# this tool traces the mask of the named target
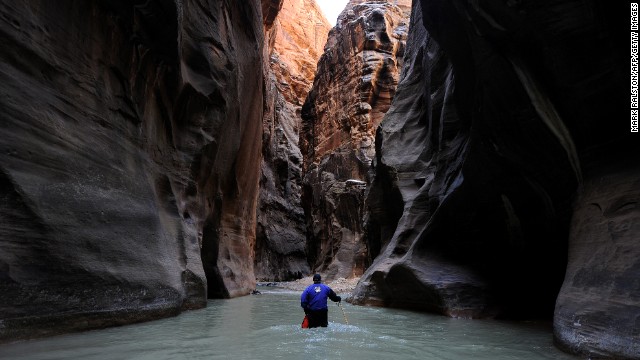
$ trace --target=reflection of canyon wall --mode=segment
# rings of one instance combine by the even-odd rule
[[[266,64],[263,53],[263,23],[271,24],[280,5],[278,0],[217,2],[197,1],[46,1],[3,2],[0,7],[3,50],[0,56],[0,200],[0,340],[39,336],[53,333],[135,322],[175,314],[183,309],[204,307],[207,296],[224,297],[246,294],[254,287],[252,251],[256,227],[255,216],[259,175]]]
[[[306,239],[304,223],[304,215],[300,201],[301,195],[301,178],[302,156],[298,146],[298,135],[300,124],[300,109],[311,87],[317,63],[327,38],[330,26],[313,0],[284,0],[284,4],[272,29],[272,51],[270,55],[272,77],[269,91],[274,94],[272,101],[266,105],[263,140],[263,159],[261,169],[259,204],[257,218],[255,257],[255,271],[257,279],[268,280],[288,280],[305,276],[310,272],[305,249]]]
[[[415,0],[402,77],[392,104],[376,135],[375,180],[369,190],[369,252],[376,260],[363,276],[352,298],[357,303],[423,309],[461,317],[503,316],[516,317],[549,316],[555,311],[554,324],[557,344],[573,352],[602,356],[638,359],[640,326],[640,246],[638,242],[640,172],[637,160],[638,140],[630,138],[627,119],[618,110],[625,109],[626,57],[614,39],[617,21],[610,6],[596,1],[573,2],[550,1],[470,2],[459,0]]]
[[[304,159],[304,179],[303,202],[307,218],[308,244],[309,257],[313,268],[322,271],[330,278],[360,275],[368,262],[363,236],[362,222],[364,193],[368,178],[367,174],[371,159],[374,155],[374,133],[394,95],[403,54],[409,15],[409,1],[387,1],[383,0],[360,2],[355,0],[350,2],[340,16],[337,24],[330,33],[324,53],[320,60],[313,87],[303,107],[303,134],[300,141]]]

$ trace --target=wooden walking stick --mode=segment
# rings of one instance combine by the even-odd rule
[[[340,303],[339,301],[338,306],[341,308],[345,322],[348,326],[349,324],[349,323],[345,312],[343,307],[341,305],[341,301]]]

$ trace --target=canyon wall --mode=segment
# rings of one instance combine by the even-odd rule
[[[262,160],[255,251],[255,275],[259,280],[272,281],[282,281],[295,279],[308,275],[311,271],[307,260],[304,212],[301,205],[302,155],[298,146],[301,107],[312,85],[316,67],[331,27],[313,0],[285,0],[271,31],[271,51],[269,56],[272,73],[269,91],[274,94],[273,99],[266,107],[263,134]]]
[[[627,108],[627,59],[617,35],[629,38],[615,5],[592,1],[476,1],[414,0],[404,65],[395,98],[376,135],[375,179],[367,191],[369,255],[376,259],[364,274],[351,300],[356,303],[428,310],[456,317],[500,317],[519,318],[548,317],[553,313],[556,344],[569,351],[595,357],[639,359],[638,338],[640,327],[640,249],[638,235],[640,174],[637,159],[639,141],[629,131]]]
[[[272,26],[282,0],[218,1],[32,1],[4,1],[0,6],[2,49],[0,64],[0,199],[0,341],[129,323],[176,314],[182,310],[206,306],[206,297],[231,297],[249,293],[254,288],[253,263],[263,114],[267,96],[268,51],[265,47],[264,28]]]
[[[367,257],[362,218],[364,211],[364,195],[366,188],[370,163],[375,153],[374,142],[375,130],[391,103],[395,90],[402,61],[410,11],[410,1],[380,0],[362,2],[353,0],[349,2],[339,17],[336,26],[331,30],[324,53],[319,62],[313,87],[302,109],[303,126],[300,144],[304,158],[303,202],[307,221],[308,255],[312,268],[325,274],[326,279],[359,276],[371,261]]]

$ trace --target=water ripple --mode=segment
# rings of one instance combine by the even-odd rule
[[[566,360],[575,358],[560,352],[552,346],[550,327],[528,324],[491,321],[453,319],[394,309],[358,307],[343,303],[350,325],[344,324],[341,310],[334,306],[329,309],[329,326],[325,328],[301,329],[300,324],[304,315],[299,305],[299,293],[268,290],[261,295],[228,300],[210,300],[208,308],[184,313],[178,317],[140,324],[0,346],[0,358],[4,360],[47,360],[70,359],[94,360],[113,359],[156,360],[277,359],[303,359],[307,360],[340,358],[351,359],[464,360],[468,359],[485,360]]]

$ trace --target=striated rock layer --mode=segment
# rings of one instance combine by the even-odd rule
[[[270,32],[272,48],[270,55],[270,64],[272,75],[269,91],[273,94],[272,101],[266,105],[264,125],[260,189],[257,222],[255,254],[255,274],[258,279],[265,281],[282,281],[300,278],[310,272],[305,248],[306,242],[304,214],[301,203],[302,155],[298,146],[301,107],[311,87],[317,63],[327,38],[330,26],[313,0],[284,0],[284,4]]]
[[[182,310],[206,306],[206,297],[231,297],[246,294],[255,286],[252,260],[256,226],[255,217],[258,191],[265,78],[264,40],[263,27],[274,21],[280,0],[215,2],[203,1],[46,1],[3,2],[0,6],[0,30],[3,50],[0,56],[0,244],[0,341],[135,322],[176,314]],[[262,9],[273,9],[262,19]]]
[[[368,252],[376,259],[363,276],[351,299],[356,303],[422,309],[460,317],[506,316],[511,317],[550,316],[554,311],[555,340],[563,349],[596,357],[639,359],[637,336],[640,328],[638,217],[638,162],[632,157],[638,153],[638,142],[629,131],[626,114],[619,114],[626,106],[626,54],[616,41],[618,26],[614,7],[594,1],[571,2],[555,1],[468,1],[423,0],[414,2],[404,66],[394,101],[376,135],[375,180],[369,190]]]
[[[363,238],[364,230],[362,226],[364,195],[368,178],[368,168],[375,153],[374,144],[375,129],[390,106],[396,87],[404,50],[409,13],[409,1],[381,0],[363,2],[354,0],[349,3],[338,19],[337,25],[331,30],[324,53],[319,62],[313,87],[302,109],[303,127],[300,142],[304,160],[304,177],[303,200],[307,222],[309,257],[313,268],[323,272],[329,278],[360,276],[370,261],[366,256],[366,248]]]

